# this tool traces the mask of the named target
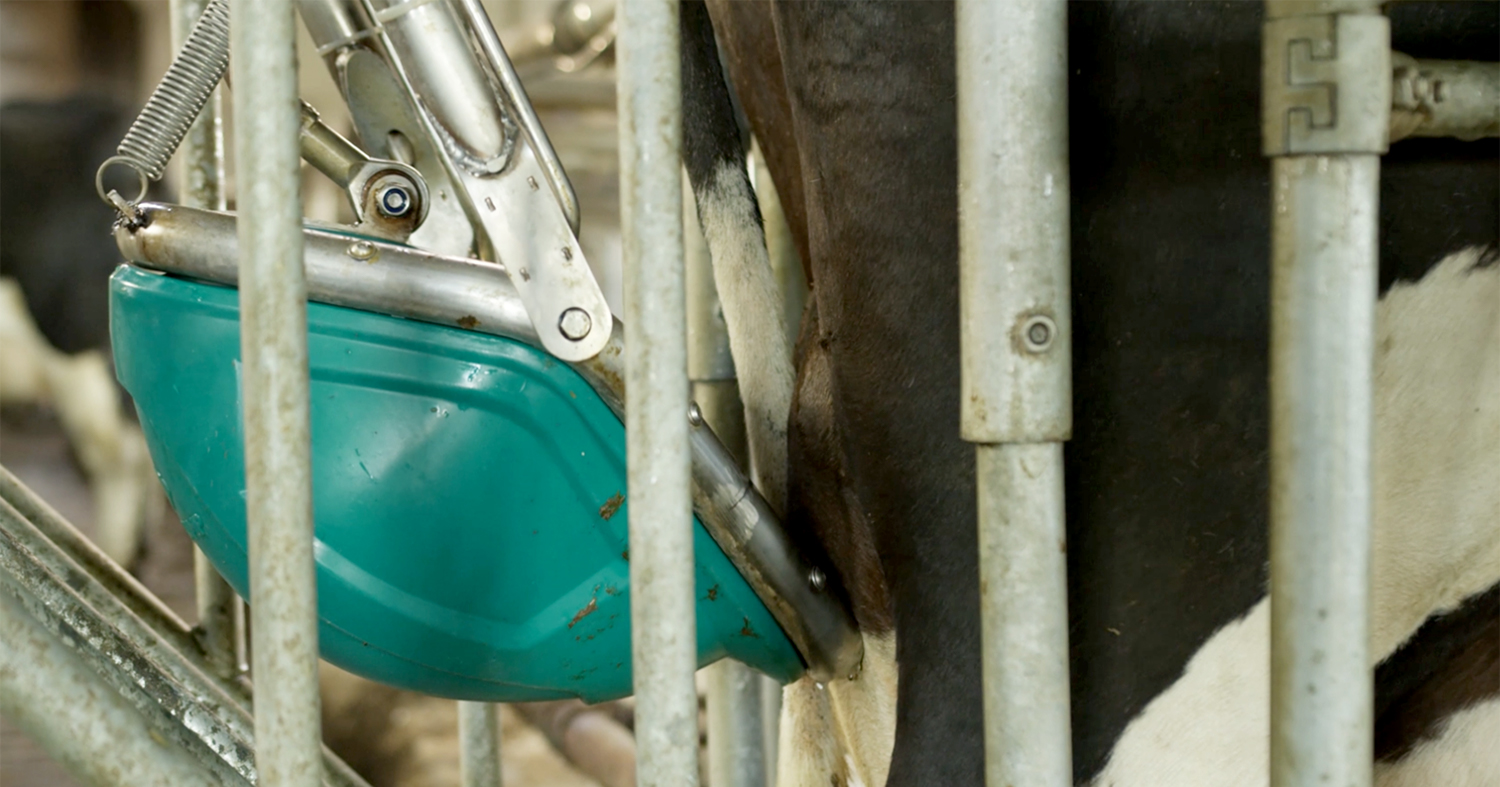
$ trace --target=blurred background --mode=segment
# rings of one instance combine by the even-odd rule
[[[99,499],[98,483],[90,485],[90,456],[81,456],[45,382],[69,377],[47,377],[34,369],[89,360],[108,368],[107,279],[120,259],[109,231],[115,215],[94,193],[94,172],[115,147],[171,60],[170,14],[167,0],[0,0],[0,306],[9,306],[0,317],[0,461],[91,538],[100,535],[100,518],[117,514],[120,506]],[[485,4],[578,193],[582,212],[581,244],[614,311],[621,309],[612,25],[583,41],[568,37],[581,21],[612,17],[612,0],[486,0]],[[458,785],[456,704],[372,684],[324,665],[324,734],[330,746],[375,785]],[[634,784],[629,701],[590,708],[572,702],[502,707],[504,782],[512,787]],[[192,545],[167,505],[158,499],[132,502],[143,513],[139,532],[118,536],[105,548],[185,620],[194,621]],[[0,787],[71,787],[73,780],[10,721],[0,720]],[[305,31],[299,28],[300,91],[330,125],[353,139],[347,109]],[[336,186],[304,165],[304,208],[311,218],[349,222],[348,208]],[[173,202],[179,178],[175,165],[149,198]],[[122,392],[114,390],[123,420],[134,418]],[[225,193],[233,209],[233,160]],[[21,299],[29,309],[31,326],[18,311]],[[232,135],[233,122],[226,99],[226,130]],[[38,350],[37,331],[51,349]]]

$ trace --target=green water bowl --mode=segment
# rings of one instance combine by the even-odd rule
[[[350,672],[393,686],[456,699],[511,702],[576,697],[595,703],[632,692],[630,589],[623,425],[577,373],[543,352],[513,340],[329,305],[308,305],[313,479],[320,648],[324,658]],[[249,597],[247,558],[237,290],[121,267],[110,280],[111,335],[118,376],[134,400],[159,477],[188,534],[241,595]],[[771,615],[700,523],[695,523],[698,664],[731,656],[786,683],[801,674],[804,664]]]

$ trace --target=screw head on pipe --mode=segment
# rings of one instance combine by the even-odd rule
[[[587,312],[577,307],[570,307],[563,312],[559,321],[559,330],[566,338],[572,341],[579,341],[585,338],[592,330],[591,319]]]
[[[808,583],[812,590],[816,592],[822,592],[826,586],[826,576],[822,570],[818,568],[813,568],[808,575]]]
[[[1033,315],[1026,319],[1022,327],[1021,334],[1022,344],[1027,351],[1036,355],[1045,352],[1052,346],[1057,333],[1057,328],[1053,320],[1044,315]]]
[[[704,423],[701,410],[695,401],[689,405],[688,416],[689,424],[695,427],[700,426]]]

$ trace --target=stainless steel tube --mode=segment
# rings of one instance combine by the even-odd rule
[[[458,728],[460,751],[460,782],[463,787],[501,787],[502,782],[499,706],[493,703],[459,701],[458,705]]]
[[[1068,166],[1066,10],[1063,0],[1022,0],[1000,3],[964,0],[957,5],[961,315],[962,435],[976,446],[986,762],[986,783],[992,787],[1065,787],[1072,784],[1064,515],[1061,442],[1071,435],[1071,332],[1069,302],[1069,175]]]
[[[223,210],[225,206],[222,184],[224,180],[222,114],[223,104],[221,90],[215,89],[199,116],[189,129],[180,148],[180,186],[183,205],[208,210]],[[240,601],[228,583],[217,571],[198,548],[194,546],[194,571],[198,620],[197,635],[201,645],[217,673],[226,678],[234,674],[238,667],[238,639],[243,634],[235,629],[236,614]],[[171,30],[174,49],[180,49],[193,25],[202,13],[207,0],[171,0]]]
[[[252,667],[256,684],[255,727],[260,784],[272,787],[315,786],[321,779],[317,628],[309,434],[309,390],[298,141],[300,126],[293,10],[289,0],[235,0],[231,18],[239,221],[241,345],[246,477],[246,500],[252,616]]]
[[[1374,309],[1377,287],[1379,154],[1385,150],[1391,100],[1389,26],[1375,2],[1307,3],[1268,0],[1264,31],[1263,145],[1272,160],[1271,295],[1271,677],[1270,782],[1273,787],[1361,787],[1370,784],[1372,768],[1372,675],[1370,662],[1371,440]]]
[[[690,491],[682,207],[679,168],[682,133],[678,9],[674,0],[632,0],[619,7],[618,81],[625,320],[630,336],[626,349],[626,402],[630,567],[634,683],[636,690],[637,777],[641,787],[694,787],[698,784],[695,595]]]

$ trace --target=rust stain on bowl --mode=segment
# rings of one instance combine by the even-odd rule
[[[621,493],[617,492],[606,501],[599,509],[599,516],[606,521],[612,518],[626,501]]]
[[[588,604],[577,612],[568,625],[569,630],[572,628],[581,620],[597,610],[597,597],[592,597]]]

